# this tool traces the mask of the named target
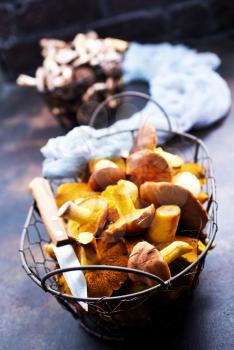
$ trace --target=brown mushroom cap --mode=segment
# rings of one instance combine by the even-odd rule
[[[117,221],[112,224],[106,229],[105,234],[106,238],[110,241],[116,241],[125,235],[135,235],[149,227],[154,217],[155,211],[154,205],[152,204],[146,208],[140,209],[136,209],[131,213],[127,215],[120,217]]]
[[[145,241],[143,241],[136,244],[133,249],[129,258],[128,263],[128,267],[148,272],[157,276],[163,280],[168,280],[170,277],[170,270],[167,263],[164,260],[162,256],[158,250],[152,245]],[[129,278],[134,282],[142,282],[146,284],[151,287],[156,285],[155,281],[146,277],[131,273],[129,273]]]
[[[153,203],[157,209],[160,205],[178,205],[181,209],[181,217],[180,221],[183,226],[187,229],[196,230],[200,230],[204,228],[208,220],[208,216],[206,211],[199,202],[194,196],[191,192],[181,186],[170,183],[164,182],[145,182],[140,188],[140,195],[142,199],[149,203]]]
[[[156,134],[155,129],[153,126],[146,124],[144,126],[139,129],[137,134],[134,140],[133,145],[131,149],[130,153],[133,153],[138,151],[144,149],[154,150],[156,146],[157,142],[157,138]]]
[[[132,154],[127,158],[126,169],[127,175],[131,176],[129,179],[139,186],[147,181],[152,181],[157,182],[166,181],[171,182],[172,178],[171,170],[169,165],[167,161],[159,154],[155,153],[156,152],[149,150],[145,149],[139,151]]]
[[[100,191],[104,190],[107,186],[115,184],[121,179],[125,179],[125,172],[120,168],[116,166],[117,167],[111,167],[99,169],[93,172],[94,173],[90,176],[88,184],[95,191]]]

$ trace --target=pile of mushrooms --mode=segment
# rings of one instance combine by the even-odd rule
[[[183,268],[194,262],[205,248],[207,242],[205,238],[204,229],[208,220],[207,210],[202,205],[208,198],[207,193],[203,192],[202,188],[206,181],[205,169],[200,165],[195,163],[185,163],[181,156],[168,152],[157,146],[157,136],[153,127],[146,125],[139,130],[129,154],[126,158],[98,159],[89,161],[83,183],[63,183],[58,189],[56,200],[58,207],[58,215],[64,219],[70,237],[73,242],[78,257],[82,265],[97,264],[104,264],[128,267],[141,270],[156,275],[166,282],[173,274],[173,264],[177,261],[183,262]],[[109,271],[94,272],[90,271],[85,273],[90,296],[110,296],[126,285],[126,280],[142,289],[154,286],[155,281],[140,275]]]
[[[18,85],[34,87],[46,97],[48,102],[51,106],[53,114],[58,115],[63,115],[69,109],[75,112],[79,106],[90,101],[100,101],[119,90],[121,85],[120,79],[122,74],[122,62],[123,54],[128,47],[128,43],[122,40],[111,38],[100,39],[96,32],[91,31],[86,34],[78,33],[71,42],[66,42],[62,40],[50,39],[41,39],[40,44],[42,51],[43,61],[42,66],[38,67],[36,71],[35,77],[22,74],[18,77],[17,81]],[[111,105],[110,107],[116,107]]]

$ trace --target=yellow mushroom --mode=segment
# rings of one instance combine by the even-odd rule
[[[138,197],[138,190],[137,186],[133,183],[129,181],[125,180],[119,180],[117,184],[108,186],[101,194],[104,199],[108,201],[108,217],[111,222],[114,222],[124,215],[126,215],[134,211],[135,207]]]
[[[179,206],[175,205],[164,205],[157,208],[155,212],[155,216],[153,221],[148,231],[147,237],[149,241],[156,245],[157,244],[163,242],[170,242],[174,241],[179,221],[180,217],[181,210]]]
[[[107,218],[108,210],[108,205],[107,201],[103,198],[99,196],[94,196],[85,199],[77,205],[72,202],[67,202],[60,208],[58,212],[58,216],[69,219],[67,224],[69,237],[76,240],[79,233],[84,232],[89,232],[95,235],[101,232],[105,224]]]

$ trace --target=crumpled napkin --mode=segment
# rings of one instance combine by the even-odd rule
[[[170,118],[171,123],[174,130],[187,131],[192,128],[200,128],[205,127],[215,122],[227,114],[231,105],[231,94],[226,82],[216,71],[221,62],[218,56],[212,53],[200,53],[183,45],[172,45],[167,43],[159,44],[145,44],[131,43],[125,55],[123,64],[124,74],[123,78],[125,83],[140,79],[148,82],[151,97],[157,101],[165,110]],[[163,113],[157,109],[152,102],[148,102],[142,110],[133,114],[130,118],[117,121],[110,127],[97,130],[87,126],[76,127],[65,136],[50,139],[41,151],[45,159],[43,166],[43,176],[51,178],[75,177],[79,175],[89,159],[121,155],[124,150],[128,150],[131,146],[132,142],[129,132],[115,133],[117,132],[137,128],[147,122],[158,128],[167,129],[168,125]],[[104,140],[100,137],[107,135]],[[166,140],[161,138],[161,143]]]

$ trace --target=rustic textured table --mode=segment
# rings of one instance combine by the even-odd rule
[[[42,157],[39,150],[49,137],[61,134],[61,131],[36,93],[9,85],[5,85],[1,87],[0,98],[0,138],[1,142],[0,163],[1,170],[0,211],[1,222],[0,245],[0,350],[6,350],[17,349],[21,350],[100,349],[114,349],[133,348],[133,345],[113,344],[103,342],[85,333],[71,315],[60,307],[52,296],[46,294],[29,279],[21,268],[18,250],[21,231],[31,199],[27,191],[27,185],[31,178],[41,174],[41,165]],[[234,143],[233,139],[234,131],[234,113],[232,109],[229,117],[212,127],[196,134],[205,141],[213,158],[218,190],[219,214],[219,229],[216,241],[218,247],[209,254],[203,274],[191,304],[186,311],[184,318],[165,339],[155,339],[155,348],[165,348],[199,350],[230,350],[234,348],[234,255],[233,251],[234,241],[233,229],[234,225],[233,205],[234,201],[233,183],[234,175]],[[218,53],[224,61],[220,72],[227,80],[233,92],[234,89],[234,41],[199,47],[204,50],[210,49]],[[138,342],[135,348],[142,346],[149,348],[146,338],[142,343]]]

